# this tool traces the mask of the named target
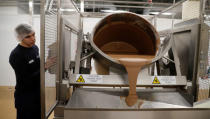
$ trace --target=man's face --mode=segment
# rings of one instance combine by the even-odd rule
[[[30,34],[26,35],[22,41],[20,42],[23,44],[27,47],[32,47],[35,43],[36,39],[35,41],[35,32],[31,32]]]

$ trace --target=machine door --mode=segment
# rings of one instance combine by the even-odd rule
[[[59,83],[59,79],[58,77],[59,75],[57,71],[58,64],[59,58],[57,58],[59,56],[58,53],[58,43],[57,45],[58,39],[58,26],[59,28],[58,21],[58,1],[56,0],[42,0],[41,3],[40,23],[41,25],[40,33],[41,37],[40,44],[40,50],[41,68],[41,72],[40,70],[41,78],[41,115],[42,119],[44,119],[48,118],[56,105],[58,101],[57,95],[56,93],[59,88],[60,87],[56,88],[57,83]],[[47,70],[45,70],[45,63],[48,59],[56,56],[56,63]]]
[[[62,102],[63,98],[63,90],[62,79],[64,79],[66,75],[65,74],[69,67],[71,59],[76,59],[72,55],[74,51],[69,51],[69,48],[72,47],[71,44],[75,46],[72,42],[77,41],[77,37],[80,27],[80,16],[69,0],[62,0],[64,1],[56,0],[42,0],[40,8],[40,19],[41,27],[40,31],[41,39],[40,43],[41,49],[40,47],[41,70],[40,72],[41,76],[41,113],[42,119],[47,119],[51,114],[58,103],[58,102]],[[56,62],[49,69],[45,70],[45,62],[50,58],[56,58]],[[74,13],[71,13],[61,10],[65,7],[66,8],[73,9]],[[63,52],[67,50],[69,52]]]

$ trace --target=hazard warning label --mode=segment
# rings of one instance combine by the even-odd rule
[[[76,82],[81,83],[103,83],[102,77],[104,76],[100,75],[92,75],[82,74],[84,75],[79,74],[77,75],[76,76]]]
[[[76,82],[86,83],[85,82],[85,81],[82,75],[81,75],[77,78]]]
[[[160,85],[169,84],[176,84],[176,77],[174,76],[152,76],[152,84],[162,84]]]
[[[158,76],[155,76],[153,81],[152,84],[160,84],[160,82],[157,77]]]

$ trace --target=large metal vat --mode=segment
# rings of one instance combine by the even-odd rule
[[[104,65],[108,66],[117,67],[122,67],[118,61],[107,55],[108,54],[123,54],[130,55],[128,54],[135,55],[155,55],[157,51],[159,45],[160,39],[158,34],[154,27],[146,20],[143,18],[135,14],[126,12],[127,13],[117,13],[109,15],[102,19],[95,27],[91,35],[91,39],[90,42],[92,46],[96,51],[97,52],[95,56],[98,61]]]

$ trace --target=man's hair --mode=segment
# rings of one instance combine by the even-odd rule
[[[19,41],[22,41],[26,36],[32,32],[34,32],[33,28],[29,25],[27,24],[19,24],[15,29],[15,33],[17,38],[18,38]]]

